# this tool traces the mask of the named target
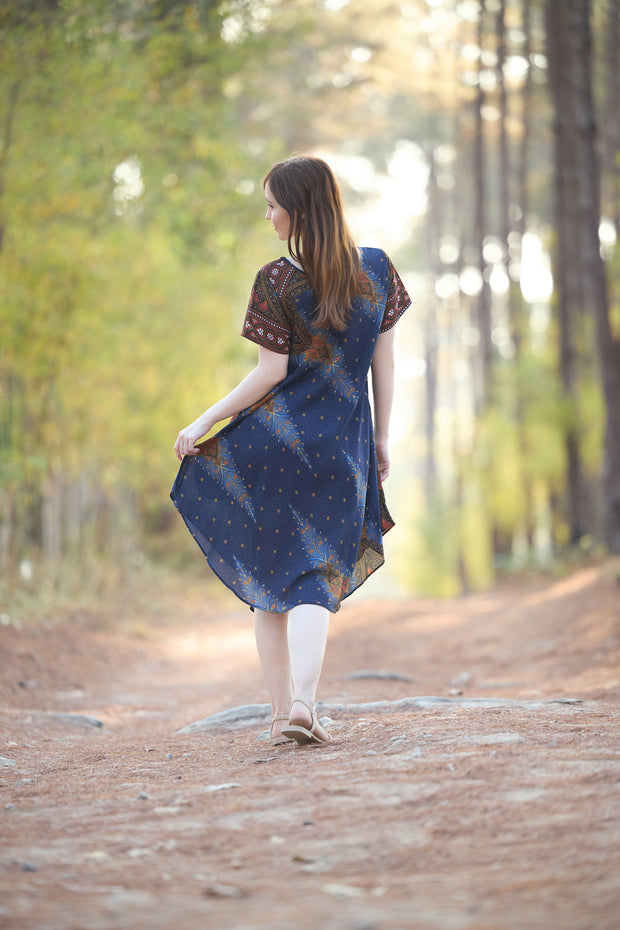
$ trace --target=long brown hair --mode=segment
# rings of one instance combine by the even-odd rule
[[[317,324],[343,331],[349,318],[353,298],[361,293],[360,280],[361,263],[359,253],[346,224],[339,188],[330,167],[319,157],[298,155],[274,164],[264,179],[263,186],[268,183],[275,200],[288,212],[291,222],[288,239],[288,248],[290,256],[300,263],[318,297]]]

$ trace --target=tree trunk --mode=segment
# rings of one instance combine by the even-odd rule
[[[604,82],[606,87],[605,116],[603,123],[603,135],[604,173],[603,208],[613,221],[617,235],[620,239],[620,0],[607,0],[606,46]]]
[[[592,91],[590,0],[546,0],[548,50],[551,86],[556,115],[556,193],[558,217],[558,282],[560,314],[569,315],[576,306],[595,320],[605,412],[603,464],[603,512],[605,516],[604,537],[610,552],[620,553],[620,346],[612,333],[605,270],[599,245],[600,201],[600,168],[596,153],[597,134]]]
[[[569,41],[569,8],[576,0],[546,0],[546,27],[550,82],[555,112],[554,128],[555,136],[555,205],[557,240],[556,273],[557,287],[557,314],[559,331],[560,375],[563,392],[567,402],[568,414],[566,418],[564,440],[566,460],[567,502],[570,544],[577,544],[586,531],[583,511],[585,500],[577,412],[578,376],[575,343],[576,319],[583,309],[582,270],[582,257],[580,253],[579,217],[579,188],[578,165],[575,157],[576,119],[574,100],[573,71],[575,67]]]
[[[490,399],[492,370],[491,311],[491,299],[490,288],[486,273],[486,264],[483,253],[486,230],[486,185],[485,181],[486,159],[483,111],[485,96],[480,74],[482,70],[482,55],[478,61],[478,89],[475,102],[475,145],[474,149],[475,225],[474,236],[478,257],[478,265],[482,280],[482,286],[478,299],[477,315],[478,328],[480,336],[480,379],[477,409],[481,413],[486,407]],[[485,11],[485,0],[480,1],[480,16],[478,30],[478,44],[481,52],[483,47]]]
[[[510,163],[507,128],[508,116],[508,99],[504,77],[504,69],[506,58],[505,13],[506,0],[500,0],[496,21],[497,57],[497,75],[499,91],[500,114],[499,131],[500,204],[501,210],[500,227],[502,243],[504,248],[505,266],[508,271],[509,235],[511,230],[510,209]]]
[[[5,228],[4,207],[3,202],[8,158],[12,140],[12,132],[20,85],[17,80],[10,85],[0,145],[0,254],[3,249]],[[0,409],[0,457],[5,466],[9,463],[12,443],[12,417],[14,382],[7,368],[0,363],[0,395],[3,400]],[[10,490],[5,486],[0,493],[0,573],[8,572],[14,524],[15,513]]]
[[[531,480],[527,474],[526,463],[530,454],[527,437],[525,404],[522,387],[523,380],[522,369],[523,340],[525,336],[527,323],[525,302],[518,286],[511,281],[510,293],[515,295],[510,306],[511,337],[514,347],[514,361],[516,372],[516,394],[515,411],[521,468],[524,509],[524,534],[529,552],[534,551],[535,520],[534,495]],[[521,116],[522,132],[518,156],[517,181],[517,201],[520,213],[515,225],[519,236],[519,250],[527,227],[529,204],[528,180],[532,113],[532,43],[531,0],[522,0],[522,25],[524,37],[523,55],[529,63],[521,95]]]
[[[579,229],[583,274],[585,310],[595,318],[605,410],[603,477],[603,512],[605,516],[605,540],[611,552],[620,554],[620,343],[612,336],[605,266],[601,256],[599,239],[600,211],[600,167],[597,156],[597,134],[592,87],[592,41],[590,25],[590,0],[570,0],[570,46],[574,60],[575,111],[577,131],[575,150],[579,182]]]
[[[522,93],[522,131],[520,149],[518,175],[519,203],[521,214],[516,227],[522,237],[525,233],[529,202],[528,192],[529,152],[531,133],[532,101],[533,82],[532,77],[532,31],[531,0],[522,0],[522,24],[524,36],[523,54],[528,63],[528,67]]]
[[[41,543],[44,556],[52,562],[59,562],[62,552],[62,481],[58,475],[50,472],[43,483],[41,509]]]

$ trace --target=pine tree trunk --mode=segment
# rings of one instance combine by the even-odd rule
[[[613,220],[617,237],[620,237],[620,0],[607,0],[606,43],[606,58],[604,79],[606,91],[605,116],[602,126],[604,160],[603,173],[604,186],[603,197],[604,210]]]
[[[510,162],[507,127],[508,121],[508,98],[504,76],[504,68],[506,56],[505,13],[506,4],[505,0],[500,0],[496,21],[497,59],[497,77],[498,81],[500,110],[499,133],[500,206],[501,210],[500,225],[502,243],[504,248],[506,272],[508,271],[509,235],[511,230],[510,209]]]
[[[576,119],[574,100],[573,71],[575,66],[569,42],[569,7],[576,0],[547,0],[546,7],[547,50],[549,62],[549,76],[555,112],[555,151],[554,166],[557,243],[556,267],[560,378],[569,413],[565,427],[564,441],[566,460],[567,502],[570,544],[577,544],[586,531],[583,510],[585,499],[577,413],[578,375],[575,342],[576,320],[583,309],[582,268],[579,228],[579,188],[578,165],[575,155]]]
[[[603,477],[603,512],[605,516],[605,540],[611,552],[620,554],[620,343],[612,337],[605,266],[601,256],[599,239],[600,211],[600,167],[597,155],[597,130],[592,89],[592,44],[589,0],[570,0],[571,51],[575,59],[575,104],[577,135],[575,148],[579,181],[579,229],[583,274],[585,310],[595,318],[605,410]]]
[[[535,524],[534,491],[525,466],[530,453],[528,446],[526,426],[526,412],[522,386],[523,381],[522,368],[522,346],[527,324],[525,303],[520,290],[510,307],[511,335],[515,353],[514,362],[517,376],[516,397],[516,414],[519,454],[521,459],[521,467],[524,504],[524,532],[528,550],[532,552],[534,548]],[[522,26],[524,37],[523,55],[529,63],[521,96],[521,114],[522,132],[518,157],[517,180],[517,202],[521,212],[515,225],[519,236],[521,246],[527,227],[529,204],[528,179],[532,113],[532,31],[531,0],[522,0]],[[511,280],[511,294],[517,289]]]
[[[524,36],[523,54],[528,63],[528,67],[522,93],[522,131],[519,160],[518,175],[519,203],[521,214],[517,224],[517,228],[521,236],[525,234],[529,203],[527,179],[529,171],[529,153],[531,133],[532,99],[533,82],[532,77],[532,17],[531,0],[522,0],[522,24]]]
[[[486,159],[483,108],[485,101],[485,94],[480,77],[482,66],[481,56],[478,65],[479,80],[475,103],[475,138],[474,153],[475,217],[474,240],[478,255],[478,265],[482,280],[482,287],[478,298],[477,319],[480,341],[479,348],[480,374],[477,404],[477,412],[483,412],[490,400],[492,373],[491,307],[491,295],[486,273],[486,264],[483,253],[485,235],[487,231],[486,204]],[[478,31],[478,43],[481,51],[483,46],[485,11],[485,0],[480,1],[480,17]]]
[[[589,0],[546,0],[547,34],[551,88],[555,108],[558,245],[558,265],[557,272],[560,321],[578,306],[595,321],[605,410],[603,464],[603,505],[605,542],[612,553],[620,553],[620,345],[612,334],[604,263],[601,257],[599,240],[600,206],[600,168],[597,157],[597,133],[592,90],[591,33],[590,23],[591,7]],[[571,368],[572,334],[569,345],[563,347]],[[576,479],[569,470],[569,479],[576,483]],[[563,378],[570,378],[570,372],[563,372]]]
[[[4,207],[4,198],[7,164],[12,141],[12,133],[20,86],[17,80],[10,85],[6,106],[0,146],[0,254],[3,249],[5,228]],[[5,467],[10,461],[13,426],[12,410],[14,399],[14,382],[8,369],[2,365],[2,357],[0,353],[0,397],[2,404],[0,411],[0,455]],[[0,489],[0,572],[8,574],[14,532],[15,510],[9,489],[4,487]]]
[[[52,562],[59,562],[62,552],[62,482],[58,474],[50,473],[43,482],[41,508],[41,538],[42,550],[45,557]]]

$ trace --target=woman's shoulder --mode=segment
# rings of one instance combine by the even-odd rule
[[[280,257],[272,260],[263,265],[259,270],[257,274],[266,274],[268,275],[274,273],[278,275],[289,270],[301,270],[291,259],[281,255]]]
[[[385,251],[382,248],[365,246],[360,248],[360,253],[362,257],[362,271],[369,273],[373,276],[378,276],[387,280],[392,276],[394,269],[393,263]]]
[[[267,300],[276,297],[280,301],[285,301],[292,288],[297,289],[302,282],[307,288],[307,281],[303,272],[287,258],[281,257],[268,262],[259,269],[255,277],[253,293],[263,295]]]
[[[304,273],[291,260],[283,256],[265,263],[258,271],[256,275],[257,280],[266,280],[278,288],[295,274]]]
[[[374,265],[383,265],[388,266],[390,263],[390,259],[384,250],[377,247],[363,246],[359,249],[362,259],[362,263],[366,263]]]

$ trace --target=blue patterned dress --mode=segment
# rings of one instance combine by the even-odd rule
[[[243,336],[273,351],[289,355],[288,374],[266,397],[237,415],[215,435],[199,445],[200,453],[183,459],[170,496],[215,573],[243,602],[266,611],[285,612],[299,604],[323,605],[332,612],[384,562],[382,535],[394,525],[386,506],[377,471],[367,379],[377,336],[392,327],[411,302],[390,258],[380,249],[362,248],[363,294],[354,301],[351,317],[344,333],[314,325],[316,297],[305,275],[285,257],[265,265],[256,276],[243,327]]]

